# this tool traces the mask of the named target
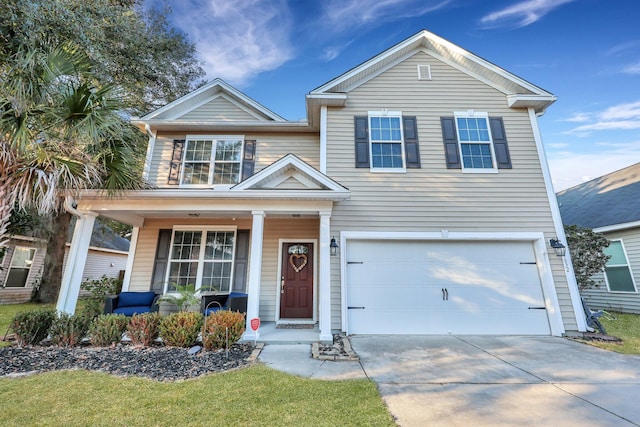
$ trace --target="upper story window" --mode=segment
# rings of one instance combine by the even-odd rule
[[[623,244],[621,240],[612,240],[607,248],[604,249],[604,253],[610,257],[605,266],[605,276],[607,285],[610,292],[635,292],[637,291],[631,270],[629,266],[628,259]]]
[[[405,171],[404,154],[404,145],[402,125],[402,112],[381,112],[369,112],[369,138],[371,158],[370,166],[372,170],[383,171]]]
[[[492,139],[489,127],[488,115],[485,113],[455,113],[456,125],[457,130],[463,169],[468,169],[495,170],[495,165]]]
[[[243,139],[235,136],[233,137],[187,137],[185,144],[185,152],[182,166],[181,185],[216,185],[225,184],[232,185],[240,182],[243,147]]]

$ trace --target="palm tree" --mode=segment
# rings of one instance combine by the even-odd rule
[[[122,107],[117,95],[117,89],[111,86],[102,86],[94,79],[87,56],[69,44],[50,48],[24,47],[0,65],[0,79],[4,82],[0,90],[0,237],[0,247],[6,242],[10,213],[15,204],[19,209],[34,208],[41,214],[51,214],[53,221],[52,232],[49,239],[43,277],[38,295],[41,302],[55,302],[60,286],[65,243],[71,215],[62,209],[64,195],[88,188],[102,188],[113,194],[120,190],[142,187],[142,181],[138,173],[140,154],[136,147],[143,135],[133,128],[120,113]]]

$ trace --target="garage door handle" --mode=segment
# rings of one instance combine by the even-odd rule
[[[351,309],[365,309],[365,307],[363,306],[349,306],[346,308]]]
[[[546,310],[546,307],[528,307],[529,310]]]

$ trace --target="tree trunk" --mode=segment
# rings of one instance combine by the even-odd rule
[[[51,218],[52,222],[51,232],[48,238],[47,245],[47,250],[43,268],[41,281],[39,287],[34,295],[34,300],[43,303],[56,303],[60,291],[63,272],[63,265],[68,232],[72,215],[64,210],[59,212],[54,213]]]

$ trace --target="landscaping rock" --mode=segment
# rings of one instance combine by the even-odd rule
[[[227,354],[226,350],[202,352],[190,356],[187,348],[163,347],[150,347],[146,348],[120,344],[112,347],[90,347],[84,346],[69,348],[50,346],[15,346],[0,348],[0,376],[16,377],[22,374],[56,370],[83,369],[104,372],[121,376],[138,376],[160,381],[173,381],[198,377],[207,374],[235,369],[249,364],[254,347],[250,344],[234,344]]]

